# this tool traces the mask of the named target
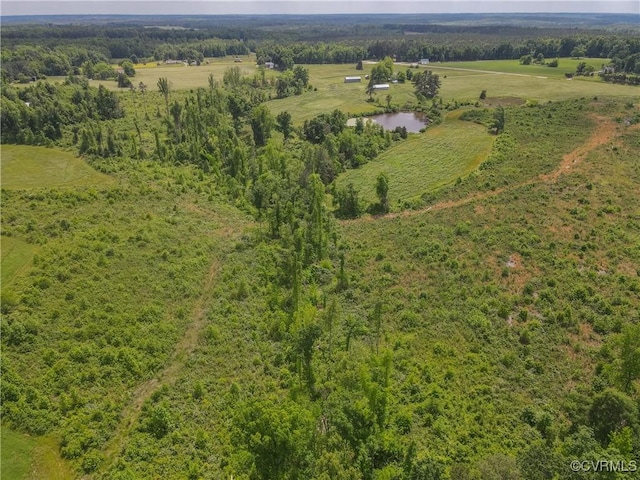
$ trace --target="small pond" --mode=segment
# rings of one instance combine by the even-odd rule
[[[428,120],[422,113],[410,112],[401,112],[397,113],[388,113],[367,117],[363,117],[363,121],[371,120],[383,126],[387,130],[393,130],[398,127],[406,127],[407,131],[413,133],[417,133],[428,124]],[[356,122],[356,118],[350,118],[347,123],[348,126],[355,126]]]

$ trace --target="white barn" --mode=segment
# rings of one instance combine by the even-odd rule
[[[376,84],[372,86],[373,90],[386,90],[390,89],[390,85],[388,84]]]
[[[344,83],[356,83],[361,82],[361,77],[359,76],[348,76],[344,78]]]

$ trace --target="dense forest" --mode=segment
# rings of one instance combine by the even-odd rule
[[[170,60],[201,61],[206,57],[221,57],[255,52],[259,62],[271,61],[285,69],[294,64],[351,63],[364,59],[379,60],[387,56],[403,62],[416,62],[421,59],[444,62],[467,60],[515,59],[528,55],[552,59],[560,56],[610,58],[617,72],[636,76],[640,71],[640,38],[633,33],[623,34],[600,31],[561,29],[532,29],[513,27],[501,28],[498,36],[494,28],[429,25],[396,25],[374,26],[370,29],[365,25],[343,29],[348,33],[336,35],[332,28],[317,26],[288,33],[275,27],[239,31],[222,27],[207,30],[119,27],[50,25],[46,26],[10,26],[3,28],[2,75],[8,81],[78,73],[83,66],[131,58],[135,61],[152,62]],[[326,43],[328,37],[336,40]]]
[[[640,40],[631,34],[585,33],[498,38],[487,28],[410,26],[415,35],[375,40],[366,33],[334,43],[309,41],[297,27],[292,41],[276,42],[270,33],[246,28],[243,34],[127,27],[38,26],[3,29],[1,119],[3,147],[25,145],[71,150],[115,183],[74,188],[2,189],[2,235],[38,248],[28,273],[2,290],[2,425],[41,438],[54,434],[58,452],[81,478],[463,480],[638,478],[640,442],[640,250],[637,208],[639,111],[632,99],[580,98],[484,108],[476,101],[444,101],[437,95],[443,79],[425,68],[410,74],[416,109],[435,126],[449,113],[465,107],[461,121],[478,121],[482,134],[495,140],[477,171],[423,197],[424,203],[454,204],[469,195],[484,195],[486,202],[422,216],[389,216],[389,180],[383,173],[375,179],[376,202],[365,205],[352,184],[340,189],[335,181],[342,172],[363,167],[409,139],[406,130],[389,131],[361,118],[348,127],[346,113],[333,107],[297,125],[287,110],[274,114],[266,103],[307,97],[314,90],[306,64],[376,62],[370,69],[370,85],[391,79],[395,61],[507,59],[597,56],[610,59],[616,73],[640,74]],[[263,67],[250,76],[229,65],[220,81],[211,74],[207,85],[178,91],[167,76],[148,86],[137,82],[133,65],[174,59],[201,62],[210,57],[247,55],[278,63],[282,71],[267,77]],[[550,183],[560,161],[587,144],[599,157],[573,175]],[[129,87],[114,91],[88,82],[106,72]],[[590,146],[598,128],[612,136]],[[55,84],[47,76],[65,77]]]

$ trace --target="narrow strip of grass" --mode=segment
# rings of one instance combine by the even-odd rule
[[[29,267],[37,250],[37,247],[20,240],[10,237],[2,236],[0,238],[1,268],[1,282],[3,287],[10,284],[14,278],[18,277]]]

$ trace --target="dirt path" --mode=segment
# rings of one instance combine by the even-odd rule
[[[548,174],[542,174],[528,180],[496,189],[491,191],[475,193],[461,199],[438,202],[430,206],[415,210],[406,210],[399,212],[395,212],[384,215],[362,217],[354,220],[347,220],[340,223],[371,221],[381,218],[388,218],[407,217],[422,214],[426,212],[453,208],[500,195],[507,191],[538,183],[555,183],[560,176],[571,171],[576,166],[594,149],[614,139],[616,135],[616,124],[606,117],[595,117],[597,124],[593,133],[585,142],[569,153],[564,155],[558,167]]]
[[[200,295],[192,308],[190,316],[191,320],[182,337],[176,345],[165,367],[153,377],[140,384],[131,394],[130,400],[121,413],[120,422],[104,449],[105,460],[102,465],[101,471],[106,471],[117,457],[125,439],[133,429],[140,414],[145,401],[159,388],[163,385],[168,385],[176,381],[180,373],[195,350],[201,333],[206,325],[207,302],[211,297],[219,269],[219,262],[216,258],[211,264]],[[227,236],[226,230],[223,235]]]
[[[457,71],[472,72],[481,74],[498,75],[502,75],[524,77],[533,77],[543,79],[547,79],[548,77],[536,75],[528,74],[512,73],[508,72],[487,70],[466,68],[456,67],[451,67],[443,66],[439,63],[430,63],[423,66],[427,68],[449,70]],[[415,63],[403,62],[395,62],[394,65],[410,66]],[[363,62],[366,64],[374,64],[378,62],[368,61],[370,62]]]

